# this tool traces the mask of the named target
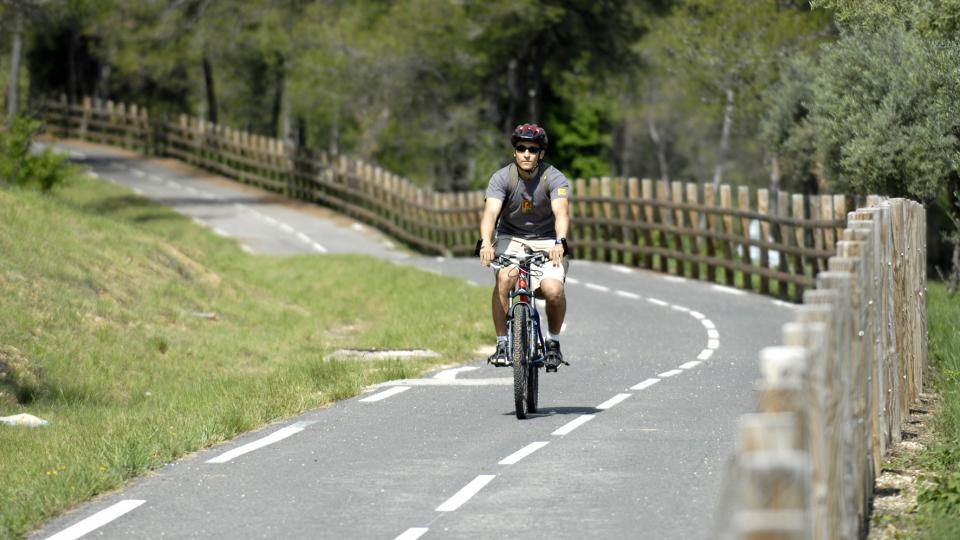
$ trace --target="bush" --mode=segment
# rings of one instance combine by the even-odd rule
[[[41,126],[40,122],[19,116],[6,131],[0,131],[0,182],[24,186],[37,185],[42,191],[47,191],[66,180],[72,169],[66,158],[47,149],[39,153],[32,151],[33,138]]]

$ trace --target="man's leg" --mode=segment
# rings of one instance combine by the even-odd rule
[[[496,365],[506,365],[507,360],[506,356],[507,314],[509,307],[509,293],[512,289],[517,278],[516,274],[512,276],[509,270],[497,271],[495,284],[492,294],[492,316],[497,337],[497,350],[487,361]]]
[[[566,303],[563,282],[557,279],[544,279],[539,286],[546,303],[546,311],[548,319],[548,327],[550,335],[545,342],[545,364],[547,372],[556,371],[560,363],[567,364],[563,358],[558,337],[563,325],[566,309]]]
[[[550,333],[554,335],[559,335],[564,321],[566,309],[566,304],[564,286],[563,282],[555,279],[544,279],[540,284],[540,289],[546,303],[546,312],[548,320],[548,328]]]

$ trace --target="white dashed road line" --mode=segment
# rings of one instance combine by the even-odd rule
[[[603,410],[609,409],[632,396],[632,394],[626,393],[620,393],[606,401],[596,407],[596,409]]]
[[[647,298],[647,302],[660,306],[665,307],[671,305],[667,302],[654,298]]]
[[[676,369],[674,369],[658,374],[658,377],[663,378],[667,378],[682,373],[682,370]]]
[[[430,529],[423,527],[415,527],[408,529],[403,533],[395,538],[395,540],[417,540]]]
[[[591,283],[585,283],[585,286],[590,289],[605,292],[610,290],[608,287]]]
[[[618,290],[614,293],[619,296],[631,299],[641,299],[641,296],[636,294],[625,291],[619,290]]]
[[[206,461],[206,463],[216,463],[214,464],[226,463],[240,456],[280,441],[302,431],[309,425],[315,423],[311,421],[298,422],[283,428],[263,438],[226,452],[216,457]]]
[[[435,509],[439,512],[451,512],[456,510],[475,495],[495,478],[495,475],[479,475],[473,480],[445,502]]]
[[[566,435],[587,422],[595,418],[596,414],[584,414],[562,426],[553,432],[552,435],[562,436]]]
[[[697,358],[699,360],[705,360],[709,359],[712,355],[714,351],[713,349],[705,349],[700,352],[700,353]]]
[[[79,538],[108,523],[118,518],[145,503],[145,500],[128,499],[117,503],[71,526],[56,534],[47,538],[47,540],[73,540]]]
[[[538,441],[532,443],[517,451],[498,462],[501,465],[511,465],[515,464],[526,457],[549,444],[547,441]]]
[[[700,361],[694,360],[695,361],[690,361],[680,365],[679,368],[682,369],[687,370],[697,366],[701,364],[701,362]]]
[[[661,381],[657,378],[649,378],[631,387],[631,390],[643,390]]]
[[[408,390],[412,387],[409,386],[396,386],[387,390],[359,400],[361,402],[368,402],[366,403],[376,402],[390,397]]]

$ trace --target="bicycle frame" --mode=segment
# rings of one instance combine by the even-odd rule
[[[511,304],[507,314],[508,342],[508,350],[512,350],[513,342],[518,337],[513,335],[513,322],[515,311],[519,305],[527,311],[528,320],[532,322],[529,328],[529,335],[526,341],[528,352],[527,357],[532,367],[538,368],[543,365],[544,340],[542,335],[540,317],[535,301],[535,291],[530,290],[532,283],[530,276],[531,263],[536,254],[530,254],[514,264],[518,271],[518,279],[510,295]]]

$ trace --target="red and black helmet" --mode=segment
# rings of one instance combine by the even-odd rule
[[[548,146],[548,137],[545,130],[535,124],[521,124],[515,128],[511,136],[511,145],[516,145],[519,141],[524,140],[533,141],[539,144],[544,149]]]

